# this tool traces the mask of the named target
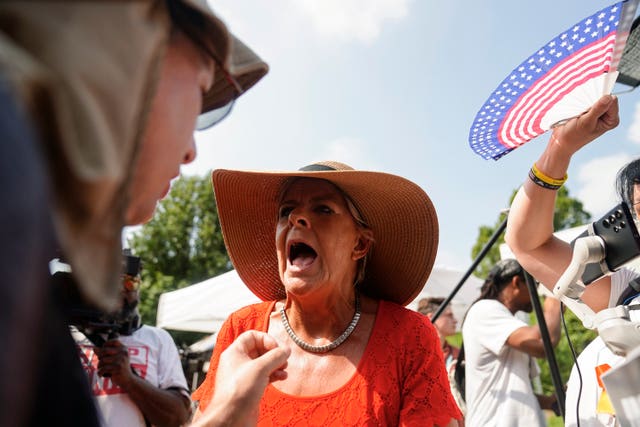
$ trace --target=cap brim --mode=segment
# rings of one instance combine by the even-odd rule
[[[225,24],[208,6],[206,0],[184,0],[186,4],[206,18],[206,28],[203,34],[205,45],[213,47],[216,55],[215,62],[216,64],[214,82],[210,90],[204,95],[202,113],[224,106],[244,93],[257,83],[268,71],[268,65],[252,50],[230,32]],[[240,88],[240,93],[233,83],[228,79],[227,75],[232,76]]]

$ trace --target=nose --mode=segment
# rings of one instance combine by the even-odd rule
[[[305,213],[302,209],[297,208],[291,211],[289,215],[289,222],[291,226],[298,225],[304,227],[308,227],[310,223]]]
[[[184,164],[188,164],[194,161],[197,155],[197,152],[195,142],[195,138],[192,136],[190,140],[189,146],[183,157],[182,163]]]

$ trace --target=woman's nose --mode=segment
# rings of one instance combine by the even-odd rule
[[[293,210],[292,210],[289,216],[289,220],[292,226],[293,225],[299,225],[305,227],[309,226],[309,222],[307,217],[305,213],[302,209],[295,209]]]

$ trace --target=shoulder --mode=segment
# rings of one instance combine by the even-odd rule
[[[243,307],[239,309],[230,315],[236,318],[250,317],[257,314],[262,314],[266,312],[270,312],[275,303],[274,301],[267,301],[253,304]]]
[[[228,321],[229,322],[235,325],[240,325],[249,326],[253,328],[258,328],[268,322],[268,316],[273,310],[276,301],[267,301],[249,305],[239,309],[230,315]]]
[[[166,345],[168,343],[175,345],[173,338],[169,333],[169,332],[161,328],[149,325],[142,325],[140,328],[133,332],[131,336],[133,340],[139,341],[143,343],[156,342]],[[124,336],[123,341],[124,343]]]
[[[384,319],[409,321],[423,323],[426,319],[427,323],[431,323],[427,317],[418,312],[405,307],[396,303],[384,300],[380,300],[379,303],[378,316]]]
[[[489,330],[500,332],[507,329],[515,329],[519,327],[526,326],[526,323],[514,316],[501,302],[491,299],[487,299],[478,301],[471,306],[465,316],[462,326],[462,331],[463,335],[473,335],[480,331],[484,334]]]
[[[614,272],[611,276],[611,286],[609,302],[610,307],[615,305],[618,299],[622,294],[627,289],[629,282],[640,277],[640,273],[639,273],[632,269],[628,268],[622,268]]]
[[[435,328],[427,316],[392,302],[381,300],[378,312],[378,318],[376,322],[376,327],[387,331],[398,339],[402,340],[407,339],[411,341],[416,339],[416,337],[424,337],[431,339],[438,336]],[[403,334],[397,334],[398,330],[402,330]],[[410,332],[415,331],[415,333]]]
[[[146,325],[143,325],[132,334],[136,335],[139,334],[143,334],[161,336],[163,337],[168,336],[170,337],[170,334],[164,329],[154,326],[144,324]]]
[[[492,299],[482,299],[472,304],[468,310],[466,315],[466,319],[480,317],[484,318],[489,314],[502,316],[506,314],[511,316],[511,314],[507,308],[500,302],[496,300]]]

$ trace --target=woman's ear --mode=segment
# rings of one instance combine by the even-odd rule
[[[353,251],[353,257],[352,255],[353,260],[357,260],[365,257],[371,247],[373,240],[373,234],[371,230],[365,229],[360,231],[361,232]]]

